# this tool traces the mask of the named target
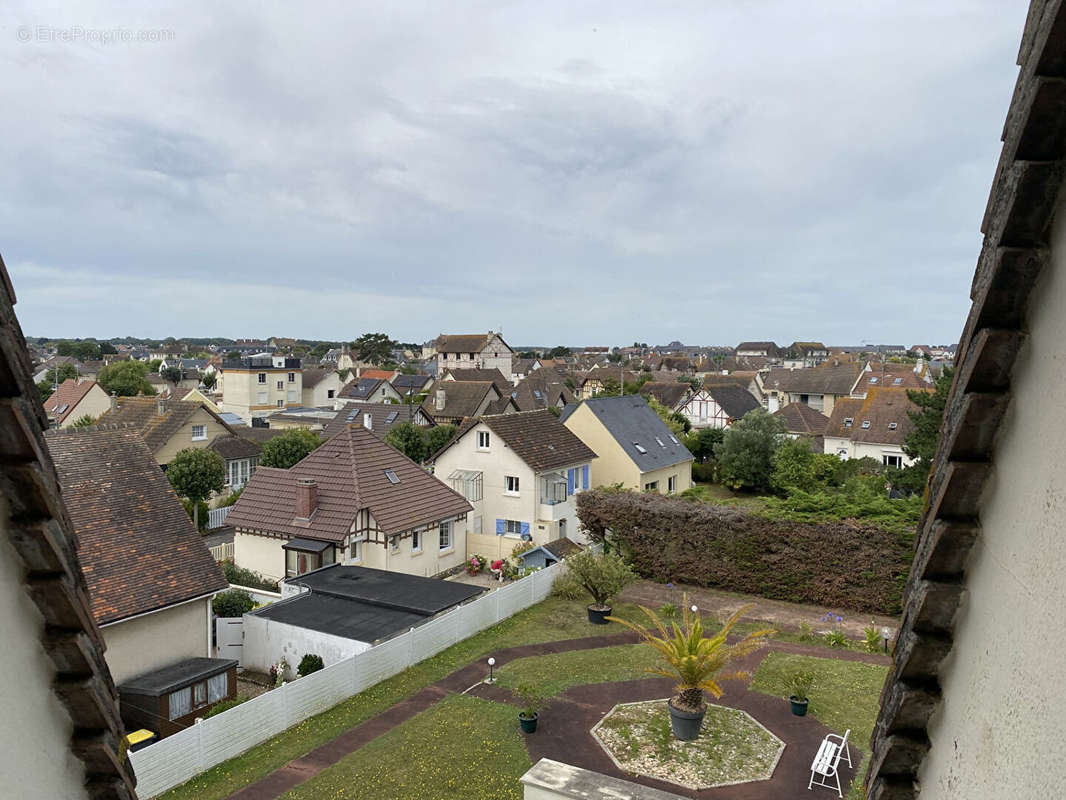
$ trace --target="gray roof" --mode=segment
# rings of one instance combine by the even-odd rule
[[[593,398],[583,402],[612,436],[641,471],[645,472],[693,460],[693,456],[640,395],[627,395]],[[581,404],[573,404],[566,407],[560,415],[560,421],[565,422]]]
[[[739,385],[724,383],[716,383],[704,387],[705,390],[726,413],[731,419],[739,419],[752,410],[762,406],[747,389]]]
[[[324,439],[329,439],[345,430],[349,424],[364,426],[364,415],[371,414],[371,432],[383,439],[390,428],[404,422],[411,422],[417,424],[420,418],[425,426],[433,426],[434,422],[419,405],[370,403],[352,403],[336,412],[331,420],[327,422],[321,434]]]

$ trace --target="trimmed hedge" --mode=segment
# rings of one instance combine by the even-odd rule
[[[608,491],[600,489],[578,494],[578,516],[594,540],[601,541],[609,528],[612,543],[625,553],[637,573],[651,580],[679,582],[756,595],[770,599],[890,615],[900,614],[902,594],[912,558],[913,533],[896,533],[850,520],[813,523],[773,520],[731,508],[644,493]]]

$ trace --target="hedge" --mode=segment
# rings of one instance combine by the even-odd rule
[[[887,615],[900,615],[902,593],[912,558],[913,533],[899,533],[851,520],[812,523],[769,519],[732,508],[657,495],[599,489],[578,494],[578,516],[594,540],[601,541],[609,528],[611,543],[623,551],[638,574],[651,580],[680,582],[761,596],[770,599]]]

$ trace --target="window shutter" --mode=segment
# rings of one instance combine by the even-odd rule
[[[567,470],[567,495],[573,495],[575,488],[575,469],[572,468]]]
[[[582,467],[582,487],[584,490],[588,490],[590,485],[590,465],[586,465]]]
[[[499,517],[496,521],[496,535],[503,535],[505,532],[505,527],[506,523],[504,519],[499,519]]]
[[[525,539],[531,538],[530,531],[530,524],[526,522],[521,522],[521,536]]]

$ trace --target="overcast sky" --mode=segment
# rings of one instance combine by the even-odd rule
[[[745,339],[951,343],[960,335],[980,241],[980,222],[998,155],[1026,7],[1020,0],[913,2],[556,2],[396,3],[181,3],[159,11],[108,9],[93,2],[33,3],[0,12],[0,93],[5,124],[0,142],[0,250],[15,283],[20,319],[27,336],[288,336],[345,340],[380,329],[404,341],[501,328],[511,344],[734,343]]]

